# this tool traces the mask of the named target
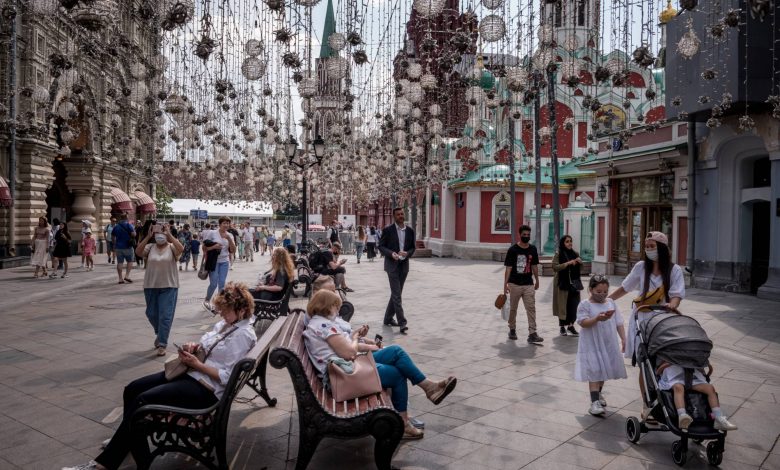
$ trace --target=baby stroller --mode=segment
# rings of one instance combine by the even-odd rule
[[[726,432],[715,429],[706,395],[690,390],[686,387],[686,410],[693,420],[686,433],[679,429],[677,413],[672,390],[660,390],[655,372],[658,366],[663,362],[683,367],[686,371],[686,377],[691,376],[693,369],[702,369],[708,366],[712,343],[698,322],[693,318],[675,313],[670,313],[665,306],[647,306],[655,311],[662,312],[641,323],[637,322],[637,346],[634,359],[639,365],[643,381],[642,399],[649,410],[648,415],[657,421],[658,425],[650,425],[647,418],[642,420],[632,416],[626,420],[626,433],[630,442],[637,443],[643,433],[655,431],[670,431],[681,438],[673,443],[671,448],[673,461],[679,466],[686,464],[689,438],[698,443],[709,441],[706,446],[707,461],[712,465],[719,465],[722,461],[725,444]]]

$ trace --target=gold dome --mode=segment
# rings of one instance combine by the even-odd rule
[[[659,20],[661,24],[666,24],[677,15],[678,11],[672,7],[672,3],[671,0],[668,0],[666,9],[661,12],[659,16]]]

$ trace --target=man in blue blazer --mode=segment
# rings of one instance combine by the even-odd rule
[[[415,250],[415,234],[413,229],[405,224],[404,212],[402,208],[394,208],[393,215],[395,223],[384,228],[377,247],[384,256],[384,269],[387,273],[391,290],[391,296],[384,317],[384,324],[388,326],[400,326],[400,332],[405,334],[408,329],[402,305],[402,290],[409,271],[409,261]],[[397,323],[393,317],[397,317]]]

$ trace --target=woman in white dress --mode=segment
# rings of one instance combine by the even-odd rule
[[[48,224],[47,217],[40,217],[31,242],[32,252],[31,265],[35,267],[34,278],[39,278],[38,272],[42,269],[41,279],[47,277],[47,269],[46,267],[48,255],[48,250],[51,238],[51,229]]]
[[[624,353],[626,358],[631,358],[635,355],[637,328],[637,322],[643,322],[657,313],[648,308],[637,309],[644,305],[665,305],[668,311],[679,313],[677,309],[685,295],[685,289],[683,272],[681,267],[673,263],[667,237],[663,232],[650,232],[644,242],[645,253],[642,260],[635,265],[629,275],[623,280],[622,285],[609,295],[610,299],[616,300],[631,292],[635,292],[639,294],[633,301],[632,313],[629,319],[627,340]],[[642,391],[642,375],[639,373],[640,389]],[[648,414],[644,411],[643,418]]]
[[[621,352],[625,346],[625,333],[623,319],[613,300],[607,298],[609,283],[605,276],[597,275],[590,278],[589,289],[590,297],[580,302],[577,311],[576,321],[581,327],[574,376],[575,380],[589,383],[590,403],[589,413],[593,415],[602,415],[605,411],[606,402],[602,394],[605,380],[623,379],[627,378],[624,362]]]

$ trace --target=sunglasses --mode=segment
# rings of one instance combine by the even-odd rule
[[[597,282],[599,282],[608,281],[608,277],[606,275],[596,274],[592,276],[592,279]]]

